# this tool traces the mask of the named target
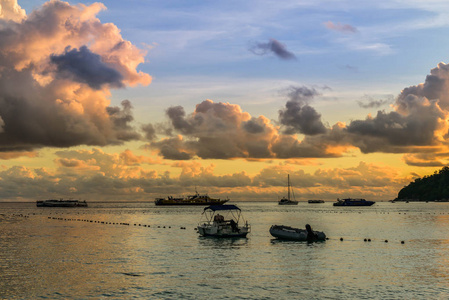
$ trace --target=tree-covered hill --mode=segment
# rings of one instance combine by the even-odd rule
[[[437,171],[432,175],[424,176],[423,178],[419,178],[412,182],[407,186],[406,186],[399,191],[397,200],[408,200],[431,201],[446,199],[449,199],[449,167],[443,167],[441,170]]]

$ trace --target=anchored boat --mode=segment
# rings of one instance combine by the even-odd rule
[[[325,201],[323,200],[308,200],[308,203],[313,204],[325,203]]]
[[[193,195],[190,195],[186,197],[178,197],[178,198],[170,196],[166,198],[155,198],[155,205],[204,205],[202,206],[211,205],[221,205],[229,201],[229,199],[224,200],[211,198],[207,194],[201,195],[197,192]]]
[[[58,200],[52,199],[48,200],[40,200],[36,201],[36,206],[39,207],[86,207],[88,206],[86,202],[87,201],[71,200],[73,199],[69,200],[60,199]]]
[[[299,201],[293,200],[290,198],[291,191],[290,193],[291,186],[290,185],[289,174],[288,176],[288,196],[286,199],[285,197],[279,200],[278,203],[280,205],[297,205]],[[294,194],[292,189],[293,196],[294,198]]]
[[[322,232],[318,231],[313,231],[310,226],[310,225],[306,224],[306,229],[300,229],[282,225],[272,225],[269,231],[272,236],[278,239],[288,240],[303,241],[307,241],[311,242],[316,241],[323,241],[326,239],[326,235]]]
[[[369,201],[361,198],[355,199],[349,198],[345,198],[347,199],[337,199],[337,202],[335,202],[334,201],[333,206],[370,206],[374,204],[376,202],[372,201]]]
[[[241,210],[235,205],[214,205],[204,208],[200,222],[197,228],[198,232],[201,236],[224,237],[246,237],[251,228],[247,221],[245,221],[241,213]]]

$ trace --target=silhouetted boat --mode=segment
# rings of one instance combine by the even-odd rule
[[[318,231],[312,231],[310,226],[308,227],[311,234],[305,229],[300,229],[282,225],[272,225],[269,231],[272,236],[280,239],[300,241],[323,241],[326,239],[326,235],[322,232]]]
[[[293,201],[290,197],[291,192],[290,191],[291,186],[290,185],[289,174],[288,176],[288,196],[286,199],[285,197],[279,200],[278,203],[280,205],[297,205],[298,203],[298,201],[294,200]]]
[[[245,237],[250,231],[250,225],[243,218],[240,208],[234,205],[215,205],[204,208],[200,222],[197,228],[198,232],[201,236],[222,237]]]
[[[55,199],[51,199],[49,200],[40,200],[36,201],[36,206],[39,207],[86,207],[88,206],[86,202],[87,201],[71,200],[73,199],[67,200],[61,199],[57,200]]]
[[[178,197],[178,198],[170,196],[166,198],[156,198],[155,201],[155,205],[200,205],[204,206],[209,205],[221,205],[229,201],[229,199],[222,200],[220,199],[216,199],[209,197],[206,193],[205,195],[201,195],[197,192],[196,191],[195,195],[190,195],[186,197]]]
[[[319,203],[323,203],[326,201],[322,200],[308,200],[308,203],[315,204]]]
[[[360,198],[356,199],[348,198],[344,199],[337,199],[337,202],[335,202],[334,201],[333,206],[370,206],[374,204],[376,202],[372,201],[368,201],[364,199]]]

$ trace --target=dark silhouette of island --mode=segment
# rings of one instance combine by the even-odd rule
[[[432,175],[428,175],[421,178],[417,178],[407,186],[406,186],[399,191],[397,199],[394,201],[449,201],[449,167],[446,166]]]

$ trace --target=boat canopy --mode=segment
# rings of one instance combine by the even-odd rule
[[[212,205],[207,207],[206,208],[205,206],[204,211],[209,210],[213,211],[230,210],[239,210],[240,212],[240,208],[239,208],[235,205]]]

